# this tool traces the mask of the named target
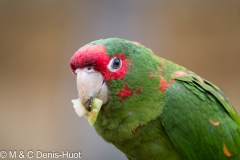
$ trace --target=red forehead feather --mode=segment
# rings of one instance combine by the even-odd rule
[[[118,57],[122,61],[122,65],[120,69],[115,72],[110,71],[107,67],[108,63],[110,62],[111,58],[107,53],[104,45],[100,44],[98,45],[88,45],[81,48],[73,55],[70,61],[70,65],[73,73],[75,73],[75,70],[79,68],[83,68],[89,66],[94,66],[94,67],[97,71],[101,72],[104,77],[105,80],[108,81],[112,79],[122,79],[124,78],[126,73],[129,69],[128,67],[127,69],[127,64],[132,64],[131,62],[127,62],[127,60],[123,53],[119,54],[115,54],[114,57]]]
[[[106,52],[104,45],[89,45],[81,48],[73,55],[70,61],[70,65],[73,72],[78,68],[83,68],[89,66],[96,66],[100,67],[102,66],[106,66],[110,58],[109,57]],[[102,64],[97,64],[100,63]]]

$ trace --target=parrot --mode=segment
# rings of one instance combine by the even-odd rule
[[[92,103],[94,99],[100,99],[102,103],[93,126],[98,134],[107,142],[111,143],[118,149],[124,153],[129,160],[147,160],[145,159],[157,160],[240,160],[240,116],[229,102],[225,93],[220,88],[191,71],[179,65],[158,56],[150,49],[138,42],[117,38],[108,38],[94,41],[87,44],[76,51],[70,59],[70,66],[72,73],[76,75],[79,101],[85,110],[89,113],[94,109]]]

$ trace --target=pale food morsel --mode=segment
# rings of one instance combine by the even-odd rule
[[[79,98],[78,99],[74,99],[72,100],[73,106],[75,110],[75,111],[79,117],[81,117],[86,114],[86,109],[81,102]]]
[[[73,106],[75,110],[75,111],[79,117],[83,117],[81,116],[85,115],[85,117],[88,121],[90,125],[94,125],[95,122],[97,118],[99,112],[103,103],[103,101],[101,99],[95,98],[92,100],[91,109],[90,113],[83,105],[80,100],[81,99],[76,99],[72,100]]]
[[[85,116],[91,126],[92,125],[94,124],[96,120],[100,110],[103,103],[104,102],[100,99],[96,98],[94,98],[92,102],[91,109],[90,113],[88,110]]]

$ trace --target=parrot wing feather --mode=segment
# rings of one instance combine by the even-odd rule
[[[161,115],[161,121],[167,133],[174,145],[181,155],[187,159],[240,159],[240,117],[231,105],[228,103],[226,95],[216,86],[209,82],[192,73],[190,73],[180,77],[174,78],[175,82],[167,88],[164,103],[165,101],[165,106]]]

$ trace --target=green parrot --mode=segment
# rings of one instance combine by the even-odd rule
[[[187,160],[240,160],[240,117],[228,101],[225,94],[215,85],[199,76],[193,72],[172,62],[155,55],[152,50],[137,42],[116,38],[111,38],[94,41],[82,47],[74,54],[70,60],[70,66],[73,73],[77,75],[77,87],[79,95],[79,101],[86,111],[80,113],[85,114],[95,111],[96,114],[87,114],[88,118],[94,119],[93,125],[98,134],[106,141],[112,143],[117,148],[126,154],[127,158],[133,160],[144,160],[148,159],[155,160],[178,160],[182,159]],[[94,109],[93,99],[101,99],[102,105],[98,110]]]

